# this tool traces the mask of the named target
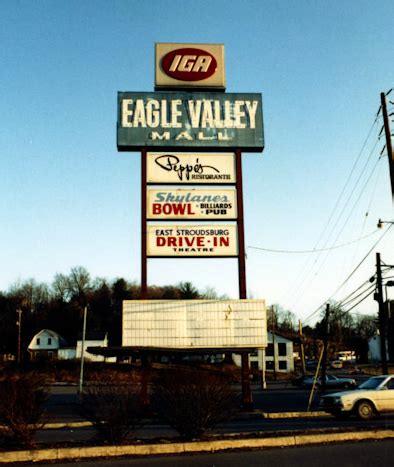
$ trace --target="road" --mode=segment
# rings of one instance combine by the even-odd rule
[[[78,461],[78,467],[113,467],[135,466],[142,467],[146,466],[153,467],[175,467],[179,466],[196,467],[226,467],[230,465],[234,467],[240,466],[257,467],[264,465],[271,465],[283,467],[308,467],[317,465],[321,467],[331,467],[336,464],[345,467],[368,467],[372,465],[382,467],[389,467],[393,466],[394,450],[394,443],[390,440],[383,441],[312,446],[264,450],[260,450],[203,454],[167,456],[162,456],[147,458],[121,459],[117,458],[108,460]],[[71,463],[56,463],[56,467],[69,467]],[[40,463],[31,463],[23,465],[40,465]]]
[[[264,419],[260,413],[248,414],[240,414],[236,419],[217,427],[212,433],[218,435],[243,432],[251,434],[261,432],[268,433],[284,433],[295,430],[348,429],[364,430],[374,428],[384,429],[389,428],[394,428],[394,416],[385,416],[368,422],[355,419],[343,420],[339,421],[332,417],[307,418],[305,417],[278,419]],[[258,384],[253,384],[253,394],[256,409],[266,412],[305,412],[308,404],[309,390],[294,388],[290,385],[286,388],[281,383],[271,385],[268,390],[263,391]],[[76,386],[54,386],[49,400],[46,407],[48,422],[63,422],[84,421],[83,417],[78,413],[77,390]],[[45,445],[60,442],[70,442],[90,440],[95,436],[95,430],[91,428],[77,429],[48,430],[40,430],[36,436],[36,441]],[[144,427],[133,433],[130,439],[150,440],[164,438],[174,438],[178,436],[177,432],[167,425],[153,421],[147,423]],[[317,394],[311,409],[317,410],[320,395]]]

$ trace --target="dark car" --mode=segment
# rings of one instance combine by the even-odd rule
[[[327,374],[325,378],[325,385],[327,389],[347,389],[356,387],[356,381],[352,378],[340,378],[330,374]],[[310,378],[305,378],[301,384],[301,387],[307,387],[309,388],[313,386],[314,381],[314,377],[308,377]],[[321,377],[318,377],[316,380],[315,386],[322,387],[322,382]]]

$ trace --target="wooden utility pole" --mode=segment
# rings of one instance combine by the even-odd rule
[[[327,304],[326,307],[325,319],[324,324],[323,349],[322,363],[321,380],[321,386],[322,392],[324,392],[326,387],[326,369],[328,349],[329,326],[329,322],[330,306],[331,305]]]
[[[382,278],[380,253],[376,253],[376,260],[377,292],[374,297],[378,303],[379,309],[379,322],[380,340],[381,360],[382,374],[388,374],[387,353],[386,348],[386,330],[387,326],[386,312],[386,308],[384,303],[383,294]]]
[[[277,378],[276,372],[277,362],[276,341],[275,337],[276,327],[276,317],[275,308],[273,304],[271,308],[272,316],[272,331],[273,351],[273,362],[274,378],[275,382]]]
[[[87,314],[87,306],[84,307],[83,323],[82,340],[81,355],[80,370],[79,391],[79,397],[82,398],[83,390],[84,365],[85,353],[86,328]]]
[[[305,375],[306,371],[305,360],[305,356],[303,339],[302,328],[302,324],[300,319],[299,321],[299,329],[300,347],[301,358],[302,368],[302,375]]]
[[[17,325],[18,327],[18,336],[17,355],[17,361],[18,365],[20,365],[21,359],[21,325],[22,309],[17,309],[18,317]]]
[[[394,203],[394,156],[392,146],[389,118],[387,111],[386,98],[386,94],[381,92],[381,106],[384,124],[386,141],[386,146],[388,158],[390,174],[391,185],[393,200]]]

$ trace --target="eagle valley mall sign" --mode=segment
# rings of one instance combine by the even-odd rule
[[[160,92],[150,93],[118,92],[118,103],[117,144],[119,151],[162,149],[168,150],[193,148],[221,150],[238,149],[248,152],[262,152],[264,145],[262,111],[262,99],[261,94],[230,94],[220,93]]]

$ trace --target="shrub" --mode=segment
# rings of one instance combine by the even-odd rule
[[[102,440],[113,443],[122,441],[128,434],[134,431],[141,426],[142,412],[139,392],[131,385],[109,385],[101,383],[88,386],[84,391],[81,408],[84,416],[93,423],[98,432],[98,437]]]
[[[222,375],[206,372],[178,371],[173,374],[169,373],[157,381],[153,396],[153,403],[155,408],[172,427],[177,430],[183,439],[188,440],[202,437],[207,431],[216,425],[231,418],[239,406],[238,398],[230,386],[229,380]]]
[[[16,374],[6,376],[0,382],[0,413],[1,435],[6,442],[19,445],[32,446],[35,432],[45,424],[40,421],[43,411],[43,404],[47,398],[48,394],[47,386],[41,375],[34,373],[14,373]]]

